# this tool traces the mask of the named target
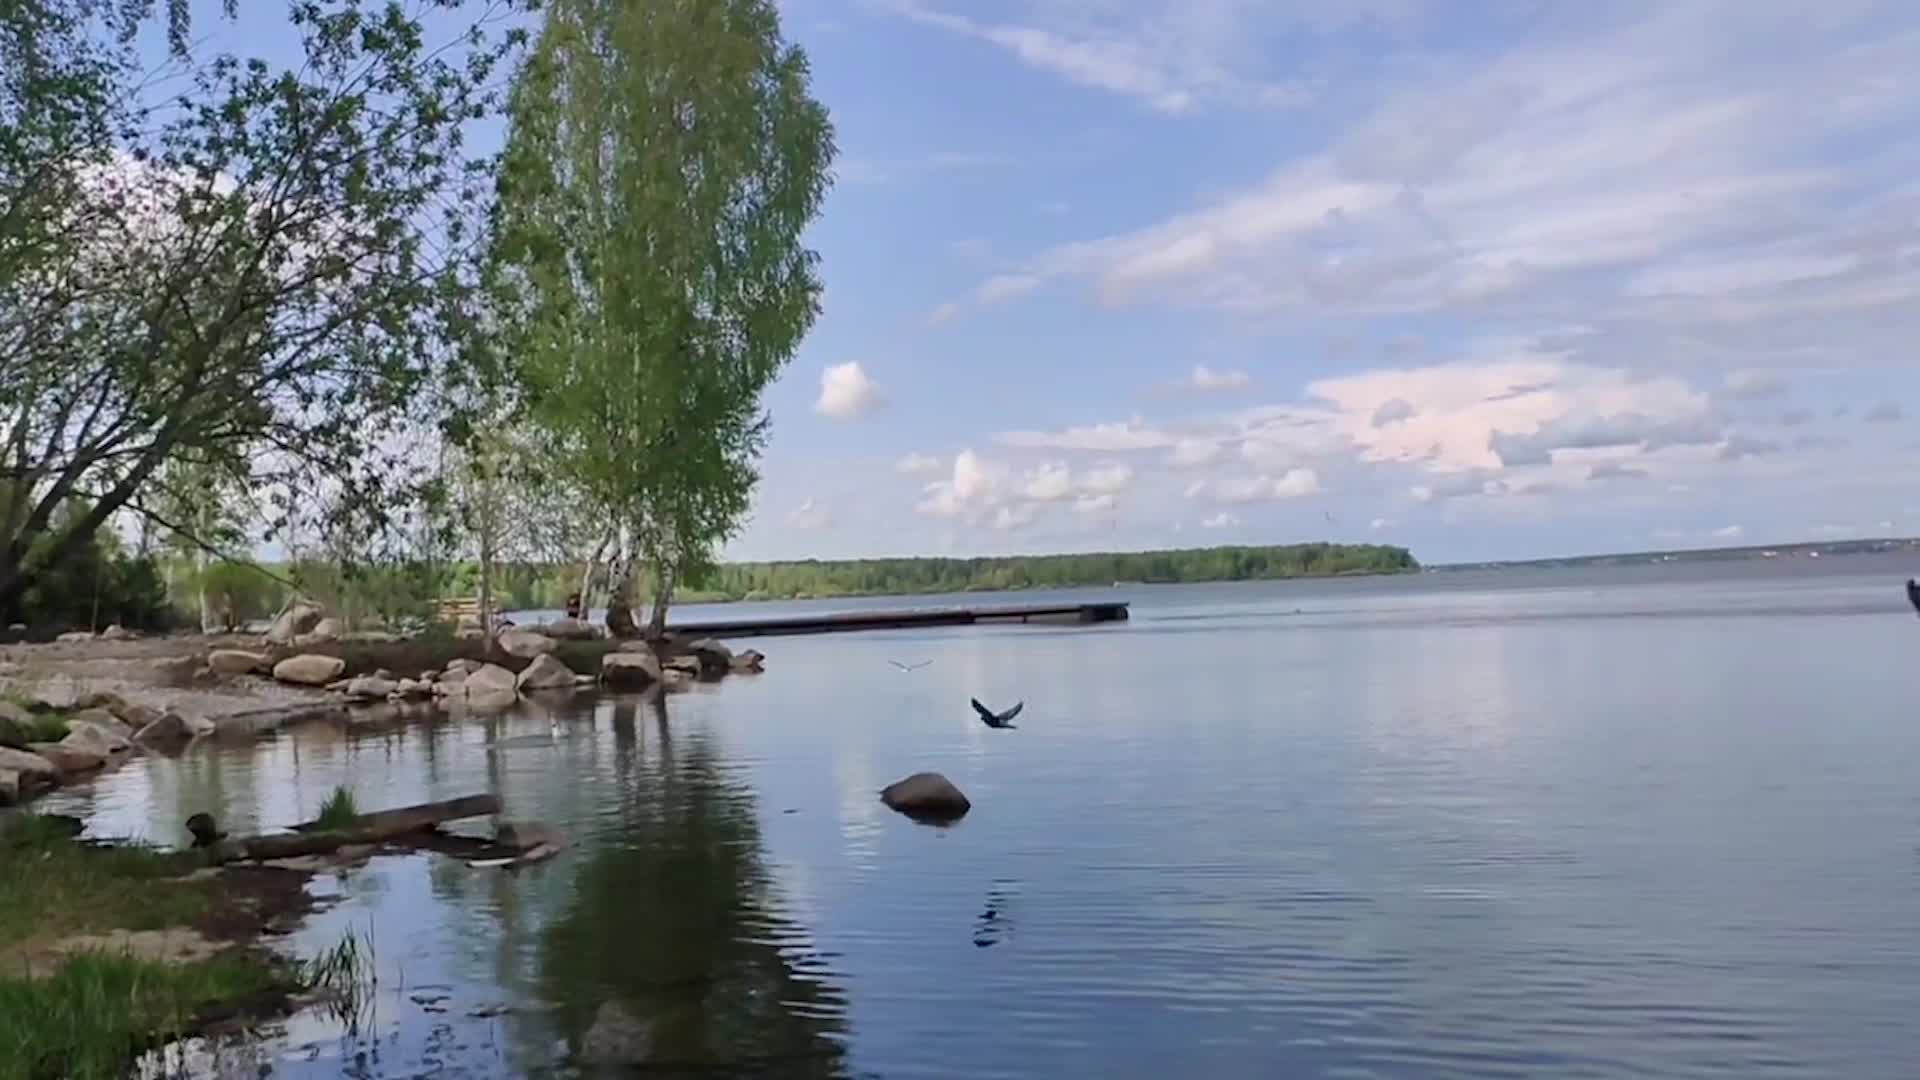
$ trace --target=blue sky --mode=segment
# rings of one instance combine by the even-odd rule
[[[767,401],[775,424],[753,521],[727,553],[734,558],[1058,551],[1326,539],[1401,543],[1428,562],[1920,532],[1920,355],[1920,10],[1905,2],[1692,0],[1686,3],[1390,0],[782,0],[788,34],[807,48],[839,134],[838,183],[813,234],[827,285],[824,317]]]

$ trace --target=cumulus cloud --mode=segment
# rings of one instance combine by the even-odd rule
[[[1371,520],[1369,524],[1370,531],[1384,531],[1393,528],[1396,523],[1391,519],[1376,517]]]
[[[1075,501],[1072,509],[1079,514],[1096,514],[1110,512],[1116,508],[1117,498],[1113,493],[1080,495]]]
[[[1084,492],[1095,494],[1116,494],[1126,489],[1134,477],[1133,469],[1123,464],[1111,463],[1097,467],[1082,474],[1078,479],[1078,487]]]
[[[924,498],[916,507],[920,512],[938,517],[958,518],[992,509],[1003,482],[1001,469],[977,455],[972,449],[965,449],[954,457],[950,478],[927,485]]]
[[[814,406],[816,412],[835,419],[848,420],[867,415],[885,403],[877,385],[867,374],[858,362],[851,361],[827,367],[822,373],[820,392]]]
[[[1381,404],[1372,414],[1371,423],[1373,427],[1379,428],[1412,418],[1416,413],[1415,408],[1402,398],[1391,398]]]
[[[1113,452],[1117,451],[1166,449],[1175,446],[1179,440],[1172,434],[1146,425],[1137,419],[1121,423],[1107,423],[1071,428],[1058,432],[1016,431],[1000,434],[995,441],[1012,448],[1099,451]]]
[[[1222,444],[1216,440],[1197,438],[1183,438],[1176,443],[1168,457],[1168,464],[1181,468],[1192,468],[1207,465],[1217,460],[1222,451]]]
[[[1221,480],[1212,487],[1213,496],[1221,502],[1238,503],[1296,498],[1317,494],[1321,489],[1319,477],[1313,469],[1298,466],[1276,477],[1264,475],[1236,477]]]
[[[1034,501],[1053,501],[1064,500],[1073,494],[1072,473],[1065,463],[1052,462],[1042,464],[1027,472],[1020,483],[1019,493],[1023,498]]]
[[[1648,470],[1628,465],[1618,461],[1604,461],[1592,465],[1588,470],[1587,479],[1592,482],[1602,482],[1610,480],[1639,479],[1649,476]]]
[[[1718,460],[1730,462],[1744,459],[1764,456],[1777,453],[1781,448],[1779,444],[1773,441],[1736,433],[1730,436],[1717,453]]]
[[[941,458],[916,453],[908,454],[894,463],[894,471],[906,475],[933,473],[940,472],[942,465]]]
[[[1727,397],[1744,400],[1758,400],[1775,397],[1785,392],[1787,386],[1776,374],[1761,370],[1739,370],[1727,374],[1723,381],[1722,393]]]
[[[1655,450],[1670,446],[1705,445],[1720,442],[1724,437],[1720,424],[1707,412],[1661,419],[1636,412],[1610,415],[1570,415],[1554,419],[1527,433],[1495,432],[1489,437],[1489,447],[1505,466],[1549,464],[1558,450],[1587,450],[1633,447]]]
[[[1245,389],[1252,385],[1252,377],[1242,370],[1215,370],[1203,364],[1197,364],[1181,384],[1186,388],[1198,392],[1231,392]]]
[[[1235,527],[1241,523],[1239,518],[1230,512],[1222,511],[1200,521],[1201,527],[1209,529],[1225,529]]]

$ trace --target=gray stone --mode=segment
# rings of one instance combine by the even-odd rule
[[[112,624],[100,633],[100,639],[106,641],[123,641],[132,639],[136,636],[132,632],[117,624]]]
[[[291,644],[295,639],[312,631],[323,619],[324,613],[320,607],[309,602],[302,601],[295,603],[276,619],[267,634],[268,640],[276,644],[285,645]]]
[[[337,641],[344,635],[345,629],[338,619],[330,617],[324,617],[317,621],[313,626],[303,637],[319,642]]]
[[[73,643],[90,642],[95,640],[95,635],[87,631],[73,631],[58,635],[56,641],[60,643]]]
[[[107,760],[106,756],[91,751],[56,743],[32,743],[26,748],[32,753],[46,760],[62,775],[74,775],[93,771],[103,767]]]
[[[113,718],[125,726],[129,735],[157,721],[164,715],[163,710],[143,704],[127,704],[119,708],[109,710]]]
[[[398,689],[398,684],[386,679],[370,676],[364,676],[350,680],[345,692],[349,699],[362,702],[383,701]]]
[[[654,1039],[650,1025],[621,1004],[609,1001],[603,1004],[596,1013],[593,1023],[583,1037],[579,1058],[586,1064],[600,1066],[635,1066],[647,1064],[652,1059]]]
[[[517,676],[507,669],[497,665],[485,664],[467,675],[465,683],[469,696],[478,693],[504,692],[517,693]]]
[[[51,785],[57,780],[59,773],[55,765],[45,757],[28,751],[4,748],[0,748],[0,768],[21,774],[22,778]]]
[[[552,652],[556,645],[554,640],[541,634],[523,630],[508,630],[497,637],[496,641],[501,650],[509,655],[519,659],[529,659]]]
[[[470,674],[483,665],[478,661],[466,658],[454,658],[446,664],[445,671],[449,674],[458,673],[463,677]]]
[[[19,749],[25,747],[30,737],[35,721],[34,715],[24,708],[9,701],[0,698],[0,747]]]
[[[730,666],[733,673],[748,674],[758,674],[764,671],[765,658],[763,654],[753,649],[748,649],[734,655]]]
[[[68,716],[69,728],[75,723],[83,723],[91,725],[121,739],[131,739],[135,729],[114,712],[104,708],[84,708]],[[151,710],[151,716],[131,712],[134,708],[123,704],[119,711],[135,715],[139,715],[148,720],[159,717],[159,710]]]
[[[149,746],[177,746],[191,741],[195,736],[194,729],[185,718],[175,712],[168,712],[143,727],[134,735],[134,741]]]
[[[346,667],[346,663],[342,658],[311,654],[304,654],[282,660],[273,667],[273,675],[276,680],[299,685],[316,686],[325,686],[340,677]]]
[[[943,775],[931,772],[916,773],[888,786],[881,791],[882,802],[890,808],[916,818],[933,819],[955,819],[967,813],[971,804],[965,795]]]
[[[620,651],[606,654],[602,660],[601,681],[609,686],[620,687],[642,687],[661,681],[662,670],[657,660],[651,652],[632,652]]]
[[[533,628],[539,633],[554,640],[593,640],[601,636],[602,628],[582,620],[562,618]]]
[[[101,709],[117,715],[128,707],[128,701],[120,695],[110,692],[93,692],[78,698],[71,707],[77,710]]]
[[[698,677],[704,668],[699,657],[688,655],[669,657],[661,666],[665,671],[676,671],[692,677]]]
[[[207,661],[208,665],[215,673],[228,676],[249,674],[266,671],[269,665],[269,659],[265,654],[243,650],[224,649],[211,651]]]
[[[698,661],[700,675],[709,678],[717,678],[724,675],[731,669],[734,655],[729,647],[716,639],[707,638],[694,641],[684,647],[684,652]]]
[[[412,699],[424,698],[431,695],[434,691],[434,684],[429,681],[423,681],[415,679],[401,679],[395,691],[401,698]]]
[[[471,709],[487,711],[494,711],[510,709],[519,701],[516,691],[493,689],[468,689],[464,704]]]
[[[522,692],[571,688],[574,684],[574,674],[567,666],[552,655],[544,654],[535,658],[517,677],[517,689]]]
[[[69,733],[60,741],[64,745],[108,757],[127,751],[131,746],[131,740],[99,724],[77,719],[69,721]]]

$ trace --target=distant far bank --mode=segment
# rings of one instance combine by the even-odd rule
[[[1406,548],[1382,545],[1310,543],[1272,546],[1235,546],[1150,551],[970,558],[925,557],[857,560],[811,560],[722,564],[696,589],[681,592],[682,600],[700,602],[928,594],[1140,584],[1186,583],[1414,573],[1423,568]]]
[[[1722,548],[1666,550],[1535,559],[1442,564],[1426,568],[1431,572],[1537,568],[1544,569],[1642,565],[1674,563],[1823,558],[1908,551],[1920,553],[1920,538],[1880,538],[1840,541],[1827,541],[1769,545],[1750,545]]]

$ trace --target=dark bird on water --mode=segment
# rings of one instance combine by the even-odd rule
[[[970,699],[972,705],[987,727],[998,729],[1012,729],[1016,726],[1010,722],[1021,712],[1024,705],[1023,701],[1002,712],[996,713],[976,699]]]
[[[933,661],[929,660],[924,660],[911,664],[906,664],[896,660],[889,660],[889,663],[898,669],[903,672],[910,672],[927,666]]]
[[[1920,613],[1920,582],[1909,578],[1905,586],[1908,599],[1917,612]]]
[[[218,829],[214,819],[209,813],[195,813],[187,819],[185,826],[193,839],[192,847],[197,848],[209,848],[226,837],[226,833]]]

